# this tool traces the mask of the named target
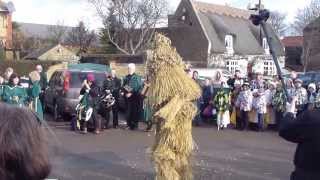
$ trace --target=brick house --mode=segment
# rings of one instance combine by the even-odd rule
[[[305,28],[303,32],[304,39],[303,44],[303,53],[302,57],[303,61],[303,64],[306,65],[305,70],[308,71],[312,71],[319,70],[320,68],[320,17],[308,24]]]
[[[263,71],[265,75],[276,75],[276,70],[270,52],[267,41],[259,27],[254,26],[249,19],[251,12],[249,11],[227,6],[198,2],[191,0],[181,0],[181,2],[173,15],[169,15],[168,20],[168,35],[184,60],[190,62],[193,66],[210,68],[213,67],[222,67],[226,68],[233,73],[236,69],[240,69],[246,74],[248,69],[252,66],[260,67],[259,71]],[[272,36],[276,42],[277,56],[280,57],[280,63],[284,68],[284,53],[282,45],[275,32]]]
[[[302,58],[303,48],[303,36],[291,36],[287,37],[284,37],[281,41],[285,49],[285,67],[290,70],[293,70],[299,72],[303,70]]]
[[[12,14],[14,10],[14,6],[12,2],[7,3],[0,0],[0,43],[2,47],[4,47],[6,54],[5,53],[6,58],[11,59],[13,58],[12,43],[12,36],[13,32],[12,27]]]

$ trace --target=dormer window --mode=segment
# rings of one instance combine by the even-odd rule
[[[228,55],[229,54],[233,54],[234,53],[233,42],[233,36],[231,35],[226,35],[225,38],[225,46],[227,50]]]
[[[181,18],[182,21],[185,21],[186,19],[185,15],[184,14]]]
[[[265,54],[270,54],[270,51],[269,46],[267,40],[267,38],[263,38],[263,40],[262,45],[265,52]]]

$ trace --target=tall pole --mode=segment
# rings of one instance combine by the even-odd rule
[[[263,30],[265,35],[270,49],[270,53],[272,56],[274,63],[276,67],[278,78],[280,80],[285,93],[285,101],[290,102],[289,98],[289,94],[287,89],[284,87],[286,87],[282,74],[279,62],[276,54],[276,50],[274,44],[276,41],[274,37],[272,36],[271,36],[273,32],[271,30],[267,25],[267,21],[270,16],[270,12],[267,10],[262,8],[262,0],[259,0],[259,4],[258,5],[255,9],[250,9],[253,10],[258,11],[258,14],[253,14],[250,16],[250,20],[254,23],[252,24],[262,27]]]

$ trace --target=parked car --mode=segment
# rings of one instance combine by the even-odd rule
[[[91,72],[94,76],[98,86],[102,87],[103,83],[106,78],[105,74],[107,71],[106,67],[101,69],[105,71],[90,70],[90,68],[79,68],[74,65],[72,68],[64,70],[56,70],[53,74],[49,82],[48,87],[45,92],[44,105],[45,109],[51,110],[49,111],[53,113],[54,120],[57,120],[61,118],[65,120],[70,120],[70,117],[76,113],[75,109],[77,104],[79,103],[79,99],[81,87],[83,82],[87,77],[87,75]],[[85,67],[84,66],[78,66],[80,67]],[[99,64],[95,66],[100,66]]]

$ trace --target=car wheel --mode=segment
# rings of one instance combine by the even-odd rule
[[[53,110],[53,115],[54,121],[59,121],[60,116],[59,113],[58,105],[55,103]]]

